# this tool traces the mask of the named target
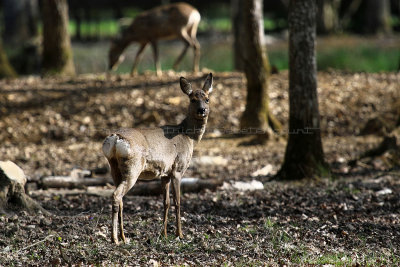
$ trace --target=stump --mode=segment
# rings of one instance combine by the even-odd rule
[[[10,161],[0,161],[0,213],[4,213],[9,210],[11,211],[18,210],[25,210],[28,212],[35,212],[40,211],[45,214],[51,214],[43,208],[34,200],[27,195],[26,195],[24,187],[27,180],[23,170],[14,163]]]

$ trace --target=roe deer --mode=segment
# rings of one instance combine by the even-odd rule
[[[164,226],[163,233],[167,237],[167,219],[170,203],[169,188],[172,180],[176,217],[176,236],[183,238],[181,227],[180,208],[180,186],[181,178],[188,167],[192,156],[194,145],[200,141],[204,133],[209,113],[209,94],[212,90],[213,78],[211,72],[207,77],[202,89],[193,90],[191,84],[184,78],[180,77],[180,86],[182,91],[187,94],[190,100],[187,117],[178,125],[169,125],[153,129],[121,129],[108,136],[104,141],[102,149],[110,165],[112,175],[116,188],[113,194],[112,211],[112,241],[118,244],[117,232],[119,223],[119,236],[125,243],[125,238],[123,230],[123,197],[134,185],[138,179],[147,180],[157,178],[161,179],[162,185],[164,210],[163,217]]]
[[[179,38],[184,41],[185,47],[175,62],[172,68],[176,69],[186,53],[189,46],[193,47],[194,53],[194,57],[193,68],[194,72],[198,72],[199,68],[200,50],[200,45],[196,38],[197,28],[201,18],[199,13],[195,8],[188,4],[184,3],[174,3],[157,7],[144,12],[138,15],[127,29],[123,32],[121,36],[113,40],[109,52],[109,69],[115,69],[124,58],[122,54],[126,47],[133,42],[138,42],[140,46],[135,58],[132,70],[131,75],[135,75],[138,62],[146,46],[149,42],[152,46],[155,65],[158,77],[161,73],[161,67],[159,61],[158,54],[157,41],[161,39],[174,39]]]

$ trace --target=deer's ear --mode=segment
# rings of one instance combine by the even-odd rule
[[[185,94],[189,95],[193,92],[191,84],[183,77],[181,77],[180,80],[180,85],[181,89]]]
[[[206,78],[205,82],[202,89],[206,94],[208,94],[212,92],[213,88],[212,83],[213,85],[213,78],[212,73],[209,73]]]

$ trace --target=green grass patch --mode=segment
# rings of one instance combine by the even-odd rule
[[[317,52],[317,62],[319,70],[325,70],[330,68],[347,70],[352,71],[364,71],[368,72],[391,71],[397,70],[400,53],[398,49],[394,48],[382,48],[365,45],[360,47],[353,47],[345,48],[347,47],[334,48],[327,50],[321,50]]]
[[[326,49],[317,49],[317,68],[322,71],[330,69],[337,69],[357,72],[362,71],[369,72],[392,71],[396,71],[398,66],[398,61],[400,57],[400,51],[395,48],[383,48],[365,45],[361,47],[342,47]],[[279,70],[288,69],[289,65],[288,58],[288,52],[284,50],[273,50],[268,52],[271,65],[275,65]]]
[[[356,254],[350,255],[344,252],[332,253],[324,253],[318,256],[313,255],[311,256],[304,250],[290,260],[294,263],[302,265],[304,264],[311,265],[323,265],[346,266],[352,266],[356,265],[367,266],[398,266],[400,263],[400,257],[392,253],[389,255],[380,254],[373,252],[361,252]]]

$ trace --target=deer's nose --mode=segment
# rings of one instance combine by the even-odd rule
[[[199,108],[197,112],[197,113],[201,115],[205,115],[206,111],[206,109],[204,108]]]

